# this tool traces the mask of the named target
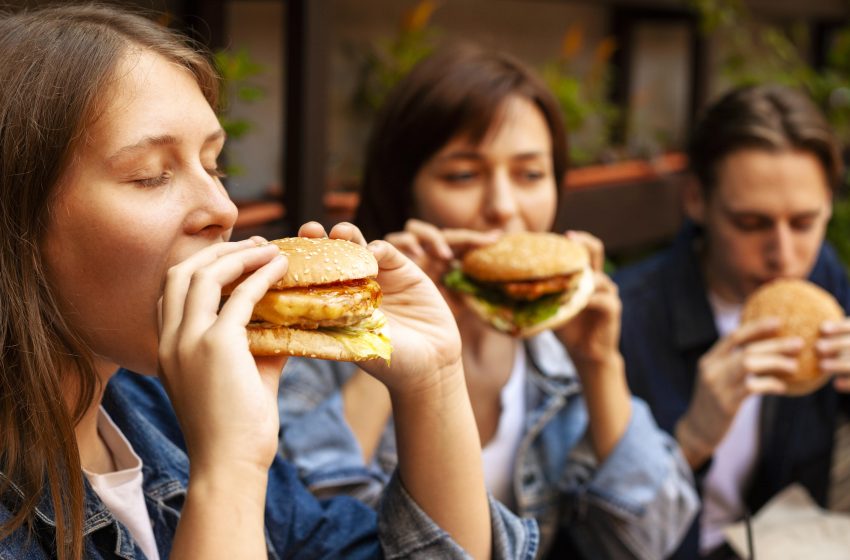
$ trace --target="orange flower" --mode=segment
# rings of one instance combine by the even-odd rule
[[[433,0],[421,0],[412,8],[407,11],[401,23],[402,30],[408,32],[420,30],[427,26],[434,11],[439,7],[437,2]]]
[[[562,40],[561,53],[561,57],[566,60],[573,58],[581,49],[583,42],[583,29],[577,25],[571,25],[565,33]]]

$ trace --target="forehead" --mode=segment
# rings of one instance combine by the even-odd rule
[[[111,79],[106,83],[99,114],[87,129],[87,144],[100,152],[109,153],[142,137],[160,135],[164,133],[191,132],[194,127],[203,126],[197,133],[207,135],[216,125],[217,121],[197,82],[189,70],[168,60],[162,56],[145,49],[130,49],[122,57]]]
[[[492,152],[496,154],[532,153],[540,152],[544,155],[550,155],[552,142],[550,130],[542,112],[538,107],[526,98],[518,96],[512,96],[506,99],[495,116],[493,122],[479,143],[474,143],[467,133],[461,133],[452,138],[439,153],[445,153],[460,149],[473,149],[479,152]]]
[[[818,207],[831,198],[831,194],[825,173],[819,159],[809,152],[796,150],[770,151],[759,149],[746,149],[731,153],[720,162],[717,171],[717,182],[710,197],[733,211],[748,211],[792,209],[807,209]]]

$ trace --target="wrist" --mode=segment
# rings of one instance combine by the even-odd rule
[[[685,458],[692,469],[697,469],[707,461],[713,454],[715,446],[694,423],[689,415],[685,414],[675,425],[674,435]]]
[[[409,386],[389,388],[394,411],[397,404],[408,403],[420,406],[429,403],[445,403],[447,397],[456,394],[460,391],[466,394],[466,384],[462,362],[460,358],[438,369],[418,382]]]
[[[617,351],[615,351],[597,358],[580,357],[572,360],[584,385],[605,381],[616,380],[625,380],[625,368],[624,361],[621,354]]]

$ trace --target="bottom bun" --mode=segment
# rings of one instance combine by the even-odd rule
[[[297,329],[279,326],[261,326],[248,324],[247,329],[250,352],[255,356],[298,356],[339,361],[362,361],[379,358],[389,361],[391,349],[389,342],[388,326],[384,325],[376,331],[363,331],[356,334],[345,334],[320,330]]]
[[[575,290],[564,293],[562,302],[557,312],[546,320],[524,327],[518,327],[504,315],[500,313],[493,313],[492,308],[471,294],[462,294],[462,299],[480,318],[498,330],[520,338],[530,338],[544,331],[553,329],[563,325],[584,309],[594,291],[595,286],[593,270],[587,266],[580,272],[581,276]]]

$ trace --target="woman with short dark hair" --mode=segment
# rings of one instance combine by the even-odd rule
[[[642,402],[630,396],[618,348],[620,302],[612,283],[602,271],[603,244],[587,233],[568,232],[570,239],[588,250],[596,287],[585,310],[566,324],[523,341],[490,327],[441,284],[460,330],[466,377],[482,444],[487,489],[523,517],[536,519],[541,528],[541,550],[556,557],[613,558],[659,558],[675,548],[697,505],[686,464],[672,440],[658,429]],[[368,235],[385,238],[412,258],[437,283],[466,250],[492,243],[508,232],[546,232],[553,226],[566,168],[566,135],[557,102],[538,77],[512,56],[467,45],[451,45],[419,63],[392,91],[375,123],[367,154],[362,199],[356,220]],[[287,367],[281,387],[282,449],[297,464],[314,493],[349,492],[371,502],[396,460],[396,446],[386,422],[391,410],[384,392],[360,372],[334,364],[296,360]]]

